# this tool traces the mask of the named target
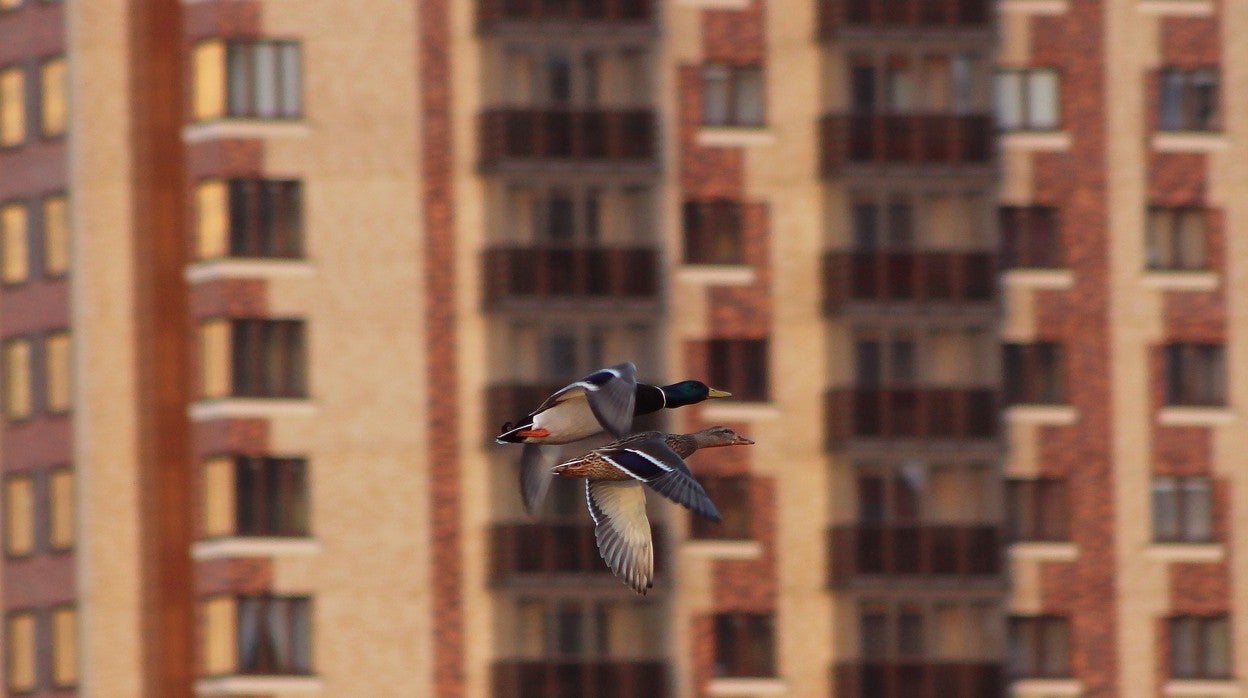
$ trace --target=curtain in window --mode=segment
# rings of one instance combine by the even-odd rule
[[[239,670],[245,673],[262,669],[259,665],[259,651],[262,621],[261,614],[261,600],[253,597],[243,597],[238,599],[238,654]]]
[[[998,127],[1005,131],[1017,130],[1023,127],[1024,119],[1022,108],[1023,104],[1022,75],[1016,71],[1006,71],[997,74],[995,82],[995,97]]]

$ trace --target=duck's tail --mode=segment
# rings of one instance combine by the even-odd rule
[[[532,418],[527,418],[524,420],[515,424],[508,422],[501,427],[501,434],[496,437],[496,442],[500,444],[513,443],[523,443],[527,436],[520,433],[528,430],[532,428]]]

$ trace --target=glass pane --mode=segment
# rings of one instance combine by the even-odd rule
[[[256,116],[264,118],[273,118],[279,115],[278,104],[277,61],[277,48],[274,44],[267,42],[261,42],[254,45]]]
[[[1178,259],[1176,267],[1184,269],[1206,269],[1206,245],[1205,212],[1201,210],[1189,210],[1179,212],[1178,221],[1178,234],[1179,238],[1176,250]]]
[[[878,387],[882,382],[882,360],[879,342],[868,340],[855,342],[855,384],[859,387],[867,388],[872,387]]]
[[[1199,663],[1198,658],[1199,644],[1197,620],[1193,618],[1175,618],[1170,621],[1171,672],[1175,678],[1196,677],[1199,673]]]
[[[855,113],[869,113],[874,111],[875,99],[875,70],[870,66],[860,66],[852,66],[850,75],[851,87],[851,107]]]
[[[878,226],[878,207],[873,203],[854,203],[852,211],[852,219],[854,244],[857,249],[868,250],[878,247],[879,243],[877,230]]]
[[[877,474],[860,474],[857,481],[858,489],[858,504],[859,520],[865,523],[875,523],[883,521],[885,517],[885,488],[884,479]]]
[[[1040,668],[1042,675],[1052,677],[1063,677],[1069,675],[1068,662],[1069,652],[1067,623],[1057,619],[1046,619],[1042,626],[1043,637],[1042,656],[1043,664]]]
[[[1152,511],[1154,539],[1160,541],[1172,541],[1178,538],[1179,531],[1176,488],[1174,478],[1158,477],[1153,479],[1152,496]]]
[[[1224,618],[1205,619],[1204,628],[1204,675],[1210,678],[1222,678],[1231,676],[1231,658],[1229,621]]]
[[[281,115],[285,117],[298,117],[301,113],[301,56],[299,44],[292,42],[281,43],[279,79],[281,88]]]
[[[905,113],[914,108],[915,94],[914,77],[908,66],[889,67],[886,73],[886,108],[893,113]]]
[[[727,68],[722,66],[708,66],[703,68],[702,79],[702,121],[704,125],[716,126],[728,124],[730,116],[729,101],[729,85]]]
[[[1160,86],[1159,125],[1160,129],[1169,131],[1180,130],[1185,127],[1183,116],[1183,75],[1177,71],[1170,70],[1162,72],[1160,78]]]
[[[903,611],[898,618],[898,653],[903,656],[917,656],[922,655],[924,650],[923,633],[924,619],[919,611]]]
[[[862,615],[860,620],[861,642],[861,652],[864,659],[876,659],[888,657],[887,615],[877,612],[869,612]]]
[[[252,46],[248,44],[235,43],[228,46],[227,51],[227,107],[229,116],[242,117],[254,115],[254,107],[252,99],[253,80],[252,67]]]
[[[1183,518],[1184,527],[1183,539],[1192,542],[1203,542],[1212,540],[1212,506],[1211,485],[1209,480],[1205,478],[1186,478],[1183,482],[1183,503],[1184,507]]]
[[[765,93],[763,73],[761,69],[751,68],[738,70],[736,76],[736,102],[735,106],[736,116],[736,124],[742,126],[760,126],[764,124],[765,118]]]
[[[1028,113],[1027,118],[1029,128],[1037,130],[1052,130],[1057,128],[1059,119],[1059,85],[1057,72],[1050,70],[1041,70],[1029,73]]]
[[[570,60],[564,55],[551,55],[547,61],[547,94],[550,105],[566,105],[572,100],[572,74]]]
[[[1022,104],[1022,82],[1020,73],[1016,71],[1004,71],[997,74],[995,82],[995,97],[998,127],[1002,130],[1016,130],[1022,128],[1023,123]]]

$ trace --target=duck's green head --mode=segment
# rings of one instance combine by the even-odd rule
[[[686,380],[659,388],[664,393],[666,407],[676,407],[695,404],[709,399],[727,397],[732,396],[729,392],[711,388],[704,383],[694,380]]]

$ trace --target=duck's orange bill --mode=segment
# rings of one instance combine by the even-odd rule
[[[516,432],[516,435],[525,438],[540,438],[550,436],[550,430],[543,428],[538,428],[536,429],[529,429]]]

